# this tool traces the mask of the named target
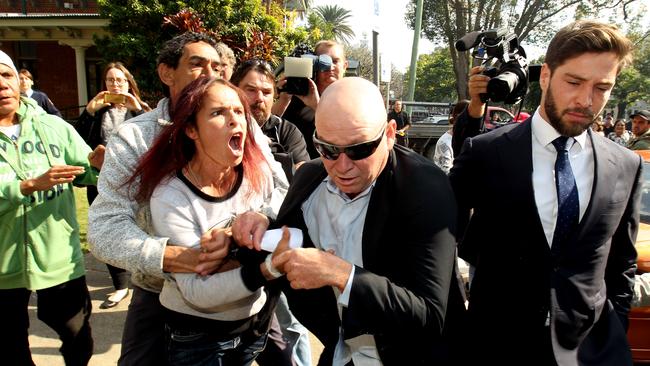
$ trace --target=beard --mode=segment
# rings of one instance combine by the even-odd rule
[[[586,130],[592,125],[596,118],[593,112],[587,108],[576,108],[566,109],[560,112],[558,109],[553,96],[551,87],[548,86],[545,101],[543,106],[550,124],[557,130],[560,135],[570,137],[578,136]],[[581,113],[589,118],[583,123],[573,123],[561,120],[566,113]]]
[[[255,104],[257,105],[252,105],[250,106],[251,112],[252,115],[260,126],[264,125],[264,124],[270,116],[270,113],[267,114],[267,112],[263,105],[259,104]]]

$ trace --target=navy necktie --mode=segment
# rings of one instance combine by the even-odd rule
[[[558,202],[558,209],[556,225],[554,233],[552,246],[564,244],[577,227],[579,218],[579,200],[577,187],[569,160],[569,154],[567,146],[568,137],[560,136],[552,142],[557,151],[557,156],[555,164],[555,179]]]

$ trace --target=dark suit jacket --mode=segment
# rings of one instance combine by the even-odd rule
[[[383,171],[378,178],[371,194],[363,231],[363,268],[356,267],[348,306],[343,313],[343,328],[345,337],[350,338],[364,333],[374,335],[380,356],[385,365],[428,365],[449,363],[450,330],[460,330],[459,322],[464,311],[461,287],[455,272],[455,244],[454,231],[456,208],[452,192],[445,174],[429,161],[409,150],[396,145]],[[335,295],[331,287],[314,290],[286,290],[292,313],[326,345],[319,364],[330,364],[338,338],[339,320]],[[297,172],[278,216],[277,223],[301,228],[305,234],[304,246],[313,246],[305,226],[301,208],[302,204],[327,175],[320,159],[305,163]],[[442,336],[444,324],[446,333]]]
[[[497,361],[501,364],[514,364],[522,361],[520,357],[535,357],[534,349],[554,357],[560,365],[619,365],[632,364],[625,336],[626,322],[631,300],[636,262],[635,241],[639,218],[638,212],[641,189],[641,159],[633,153],[600,136],[588,132],[588,138],[592,141],[595,176],[589,205],[575,233],[566,245],[550,248],[546,240],[535,202],[532,179],[531,118],[522,124],[503,127],[490,133],[467,139],[449,175],[461,210],[474,210],[459,248],[459,255],[477,267],[471,289],[469,311],[470,347],[480,352],[469,352],[485,362]],[[550,328],[544,326],[549,309],[551,316]],[[543,347],[544,339],[550,339],[551,346]]]
[[[32,99],[36,100],[39,105],[49,114],[55,115],[59,117],[63,117],[60,112],[54,105],[46,94],[46,93],[37,90],[33,90],[31,97]]]

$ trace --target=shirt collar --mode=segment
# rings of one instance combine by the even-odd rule
[[[324,180],[326,184],[327,189],[329,193],[336,195],[342,198],[346,202],[352,202],[360,199],[370,194],[370,193],[374,187],[376,180],[367,188],[362,192],[356,196],[351,200],[348,195],[340,190],[331,179],[328,175]]]
[[[541,116],[540,111],[540,107],[538,107],[532,118],[532,135],[542,146],[546,147],[557,138],[561,136],[554,127]],[[585,130],[580,135],[572,137],[573,140],[577,142],[581,149],[584,149],[586,145],[587,131]]]

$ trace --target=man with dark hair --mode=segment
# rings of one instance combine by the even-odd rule
[[[286,174],[289,179],[293,176],[293,172],[303,163],[310,159],[306,149],[306,144],[302,134],[294,124],[271,113],[272,109],[275,91],[275,80],[273,72],[267,62],[260,60],[250,60],[243,63],[232,76],[232,83],[242,89],[248,98],[252,113],[264,133],[270,140],[270,146],[276,160],[282,164]]]
[[[26,69],[20,69],[19,72],[20,90],[22,94],[33,99],[37,101],[38,105],[42,108],[49,114],[55,115],[59,117],[62,117],[61,113],[55,106],[49,98],[46,93],[37,90],[33,90],[32,87],[34,84],[34,79],[30,71]]]
[[[632,133],[634,134],[634,138],[629,141],[628,147],[633,150],[646,150],[650,149],[650,111],[644,110],[640,110],[640,111],[633,113],[630,117],[632,121]]]
[[[471,363],[562,365],[632,365],[631,355],[626,339],[627,317],[632,299],[636,261],[635,240],[638,227],[642,161],[636,154],[591,131],[590,127],[605,106],[621,69],[629,62],[632,43],[614,26],[591,21],[577,21],[561,29],[550,42],[540,77],[541,103],[534,115],[523,123],[505,126],[474,138],[468,131],[478,131],[485,106],[479,95],[486,92],[489,77],[480,74],[480,66],[472,70],[469,86],[471,101],[467,110],[457,119],[454,139],[466,140],[449,174],[463,219],[473,212],[459,245],[459,255],[475,267],[470,296],[467,345]]]
[[[292,96],[281,91],[279,101],[274,108],[274,113],[288,120],[297,126],[307,141],[307,150],[311,158],[317,158],[319,155],[313,145],[311,138],[315,130],[315,112],[320,96],[330,84],[343,78],[348,65],[343,45],[331,40],[320,40],[315,46],[314,51],[315,55],[329,55],[332,59],[332,65],[330,70],[317,73],[315,82],[309,79],[309,93],[304,96]],[[285,81],[283,80],[278,83],[279,89],[284,86]]]
[[[215,270],[225,254],[223,250],[231,240],[226,230],[215,229],[205,235],[205,240],[217,242],[219,250],[202,253],[199,249],[168,245],[167,238],[152,237],[148,234],[151,227],[147,205],[141,205],[133,199],[137,186],[124,184],[131,176],[141,156],[146,152],[165,125],[169,123],[169,110],[185,86],[199,77],[217,76],[221,73],[220,58],[215,48],[217,44],[211,37],[201,34],[188,32],[178,36],[165,43],[159,55],[157,70],[167,98],[162,99],[154,110],[131,119],[120,127],[108,142],[106,158],[98,184],[98,196],[89,210],[88,237],[91,250],[98,259],[115,266],[132,272],[133,293],[125,324],[119,365],[163,365],[167,363],[164,339],[164,309],[158,298],[163,282],[163,272],[194,272],[207,275]],[[275,183],[279,198],[283,198],[288,185],[279,165],[273,164]],[[279,207],[264,207],[265,211],[273,216]],[[268,147],[264,153],[272,161]],[[261,136],[259,129],[256,134]]]
[[[404,137],[407,131],[411,125],[410,117],[407,112],[402,109],[402,100],[396,100],[393,105],[393,109],[389,112],[387,117],[388,121],[393,120],[396,122],[397,128],[396,135],[397,133],[397,143],[403,146],[409,147],[408,146]]]

